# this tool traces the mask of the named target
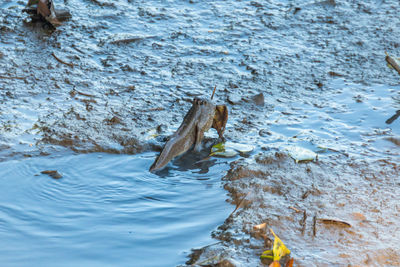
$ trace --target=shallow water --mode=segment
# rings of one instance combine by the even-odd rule
[[[116,264],[130,266],[173,266],[184,263],[186,255],[191,247],[205,246],[213,242],[209,233],[222,222],[232,210],[232,206],[225,202],[226,194],[222,188],[218,177],[225,167],[216,165],[210,167],[208,173],[201,173],[201,168],[186,171],[170,169],[167,178],[147,172],[156,154],[148,153],[131,156],[94,153],[77,155],[61,155],[14,160],[0,163],[0,181],[2,185],[2,192],[0,196],[0,265],[5,266],[32,266],[111,265]],[[39,172],[56,169],[64,176],[57,180]]]

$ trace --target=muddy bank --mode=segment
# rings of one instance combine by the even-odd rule
[[[296,266],[381,266],[396,266],[400,264],[400,251],[397,245],[399,239],[398,225],[400,205],[397,190],[399,183],[398,176],[400,165],[383,160],[375,161],[353,161],[342,155],[332,155],[316,162],[297,164],[283,152],[257,154],[254,159],[240,160],[231,163],[231,168],[224,178],[225,188],[229,193],[233,205],[238,205],[245,196],[244,204],[221,225],[212,235],[221,242],[192,255],[191,263],[214,264],[226,259],[238,266],[262,266],[258,256],[272,244],[259,236],[252,226],[263,223],[274,230],[291,250],[294,257]],[[350,225],[323,223],[322,219],[331,219],[346,222]],[[315,228],[313,221],[316,216]],[[308,214],[304,218],[304,211]]]
[[[369,1],[361,3],[349,3],[345,1],[282,1],[220,3],[186,2],[159,3],[130,1],[95,1],[70,0],[56,3],[56,7],[70,10],[72,17],[55,30],[42,22],[31,21],[29,15],[21,12],[25,2],[7,1],[1,4],[0,25],[0,72],[1,103],[0,110],[2,154],[9,152],[31,154],[38,149],[43,149],[42,144],[55,144],[85,151],[108,151],[133,152],[144,151],[145,132],[162,124],[177,127],[190,105],[189,100],[196,95],[208,96],[216,84],[218,101],[231,103],[231,127],[227,132],[228,137],[239,138],[249,129],[260,128],[273,110],[301,100],[313,102],[330,89],[325,85],[335,78],[364,85],[383,83],[389,85],[398,84],[398,77],[386,67],[384,51],[395,55],[398,47],[398,5],[393,1]],[[265,107],[250,105],[246,99],[261,92],[265,98]],[[69,65],[63,64],[53,58],[52,53]]]

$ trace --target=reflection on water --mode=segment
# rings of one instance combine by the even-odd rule
[[[208,245],[211,241],[210,232],[224,220],[233,208],[225,202],[226,196],[220,185],[219,175],[227,167],[213,166],[211,162],[192,170],[178,171],[171,168],[166,170],[168,176],[158,176],[147,171],[155,157],[154,152],[135,156],[127,155],[89,154],[33,158],[22,160],[14,160],[0,163],[0,176],[2,187],[0,198],[0,262],[2,266],[17,265],[60,265],[69,266],[79,264],[111,265],[115,263],[128,266],[173,266],[184,262],[188,248]],[[58,170],[63,176],[60,180],[55,180],[46,175],[40,174],[42,170]]]

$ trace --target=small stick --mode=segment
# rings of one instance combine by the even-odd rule
[[[301,213],[302,211],[301,210],[296,208],[297,207],[289,206],[289,208],[293,210],[297,213]]]
[[[395,114],[387,120],[386,119],[386,124],[390,124],[397,119],[400,115],[400,110],[397,110]]]
[[[212,100],[214,96],[216,90],[216,86],[215,86],[212,94],[211,99]]]
[[[6,76],[0,76],[1,79],[15,79],[24,80],[25,78],[24,77],[10,76],[12,77]]]
[[[386,56],[386,58],[385,58],[388,64],[389,63],[400,75],[400,67],[396,61],[395,60],[395,59],[390,56],[389,55],[387,52],[385,52]]]
[[[301,222],[302,228],[301,233],[304,234],[306,227],[307,214],[306,210],[304,210],[303,217],[302,221]]]
[[[316,231],[317,233],[316,226],[317,220],[316,213],[313,218],[313,235],[315,238],[316,235]]]
[[[228,217],[231,217],[237,210],[243,206],[244,200],[248,197],[251,192],[250,190],[240,201],[239,203],[234,210]]]
[[[71,63],[69,63],[65,62],[57,57],[54,53],[54,51],[51,55],[60,63],[67,65],[71,67],[73,67],[75,66]]]

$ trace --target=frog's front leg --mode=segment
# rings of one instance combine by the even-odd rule
[[[204,135],[204,133],[199,125],[196,125],[195,130],[195,137],[194,150],[198,152],[201,150],[201,143],[203,139]]]

